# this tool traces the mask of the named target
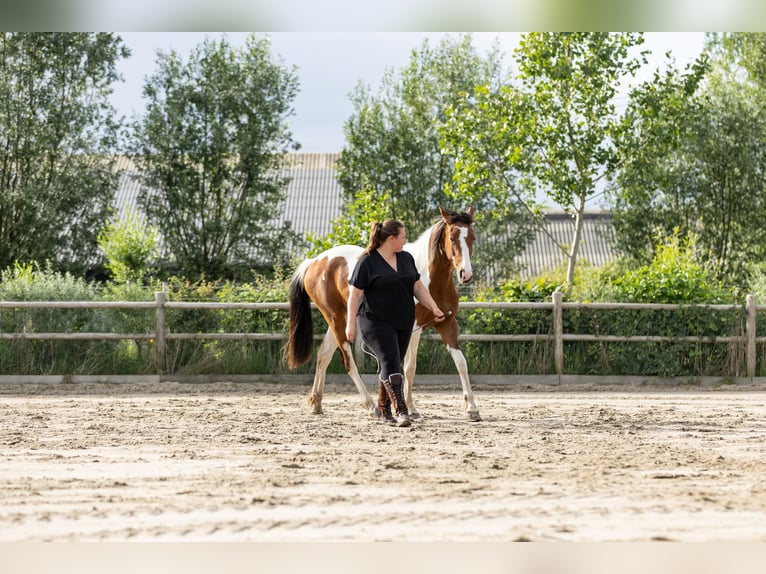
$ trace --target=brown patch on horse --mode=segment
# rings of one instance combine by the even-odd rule
[[[334,257],[330,259],[325,257],[315,262],[307,268],[304,278],[304,283],[307,287],[307,292],[325,319],[339,346],[342,360],[346,369],[350,367],[349,357],[342,347],[342,343],[347,341],[345,332],[347,313],[347,302],[349,289],[348,278],[348,266],[345,257]]]

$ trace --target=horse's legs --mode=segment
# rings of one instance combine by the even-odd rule
[[[322,401],[327,368],[338,345],[332,329],[328,329],[317,351],[316,367],[314,381],[308,400],[314,414],[322,414]],[[348,342],[344,342],[341,351],[346,355],[348,362],[348,374],[354,383],[361,396],[364,407],[374,416],[378,415],[377,403],[367,389],[360,375],[353,357],[351,346]]]
[[[346,340],[342,345],[341,351],[347,356],[348,364],[347,372],[354,383],[361,397],[363,406],[367,409],[369,413],[377,418],[379,414],[376,401],[369,392],[360,375],[354,359],[351,344]]]
[[[331,330],[328,329],[316,353],[316,365],[313,386],[308,398],[308,402],[311,407],[314,414],[322,414],[322,401],[324,386],[326,378],[326,371],[336,348],[337,344]]]
[[[409,412],[410,418],[415,420],[421,418],[415,407],[413,397],[413,386],[417,363],[417,353],[421,332],[418,330],[413,332],[403,361],[404,373],[404,389],[405,399]]]
[[[467,417],[470,421],[480,421],[481,419],[477,406],[476,406],[468,374],[467,362],[461,350],[448,345],[447,348],[457,368],[460,378],[463,390],[464,406]]]

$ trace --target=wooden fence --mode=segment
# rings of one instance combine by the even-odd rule
[[[766,310],[766,305],[757,305],[753,295],[747,295],[744,307],[740,305],[690,305],[564,302],[560,293],[555,293],[550,302],[463,302],[459,309],[522,310],[535,309],[550,312],[552,316],[552,327],[548,333],[526,334],[503,333],[498,334],[461,333],[460,341],[509,341],[513,342],[544,341],[553,342],[555,371],[560,376],[564,371],[564,343],[569,342],[632,343],[643,342],[737,343],[744,346],[746,362],[745,372],[748,378],[756,376],[756,351],[758,343],[766,343],[766,336],[758,336],[756,331],[756,314]],[[153,345],[157,362],[156,368],[159,375],[166,372],[166,343],[171,340],[285,340],[286,333],[225,332],[195,333],[181,333],[168,331],[165,312],[172,309],[200,310],[204,309],[225,310],[288,310],[288,303],[232,303],[168,301],[165,291],[155,293],[155,300],[143,302],[69,301],[0,301],[0,309],[153,309],[155,318],[153,331],[140,333],[91,332],[38,332],[24,330],[19,332],[0,332],[0,340],[112,340],[127,339],[148,341]],[[565,333],[563,317],[566,310],[680,310],[687,308],[700,308],[722,311],[743,310],[747,318],[744,333],[725,336],[672,336],[646,335],[626,336],[573,333]],[[438,339],[437,334],[426,334],[423,338]]]

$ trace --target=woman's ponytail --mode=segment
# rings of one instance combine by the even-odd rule
[[[374,222],[371,224],[369,240],[364,253],[369,253],[374,250],[379,248],[390,236],[398,236],[404,225],[403,223],[395,219],[389,219],[384,222]]]

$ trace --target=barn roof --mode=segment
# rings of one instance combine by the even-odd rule
[[[570,245],[574,233],[575,221],[573,215],[559,211],[552,211],[546,214],[544,230],[538,230],[524,252],[516,260],[522,270],[523,277],[533,277],[560,267],[567,258],[558,245]],[[605,264],[614,258],[612,217],[611,213],[598,210],[584,212],[584,217],[582,235],[578,253],[578,262],[598,266]]]
[[[331,224],[341,213],[343,193],[336,176],[335,164],[339,157],[340,153],[289,153],[287,159],[285,175],[291,178],[282,212],[276,223],[289,221],[293,230],[302,238],[308,232],[320,237],[331,232]],[[547,233],[541,230],[537,232],[534,239],[517,259],[523,278],[533,277],[558,267],[567,259],[550,236],[566,245],[571,239],[574,227],[574,220],[570,214],[553,211],[546,214],[545,227]],[[597,266],[607,262],[614,256],[610,241],[613,235],[611,213],[599,211],[589,211],[585,215],[582,241],[578,259]],[[123,216],[129,208],[136,210],[137,198],[141,186],[136,179],[137,170],[128,157],[118,159],[117,168],[122,174],[115,196],[115,209]]]
[[[340,153],[290,153],[287,158],[285,173],[291,180],[287,190],[287,196],[281,216],[277,220],[278,224],[289,220],[293,229],[302,237],[307,231],[322,236],[329,233],[331,221],[340,214],[342,201],[342,189],[335,176],[335,163],[339,157]],[[126,155],[118,158],[115,169],[122,173],[115,197],[115,208],[122,217],[129,209],[137,211],[137,199],[141,186],[137,178],[138,172],[133,162]]]

